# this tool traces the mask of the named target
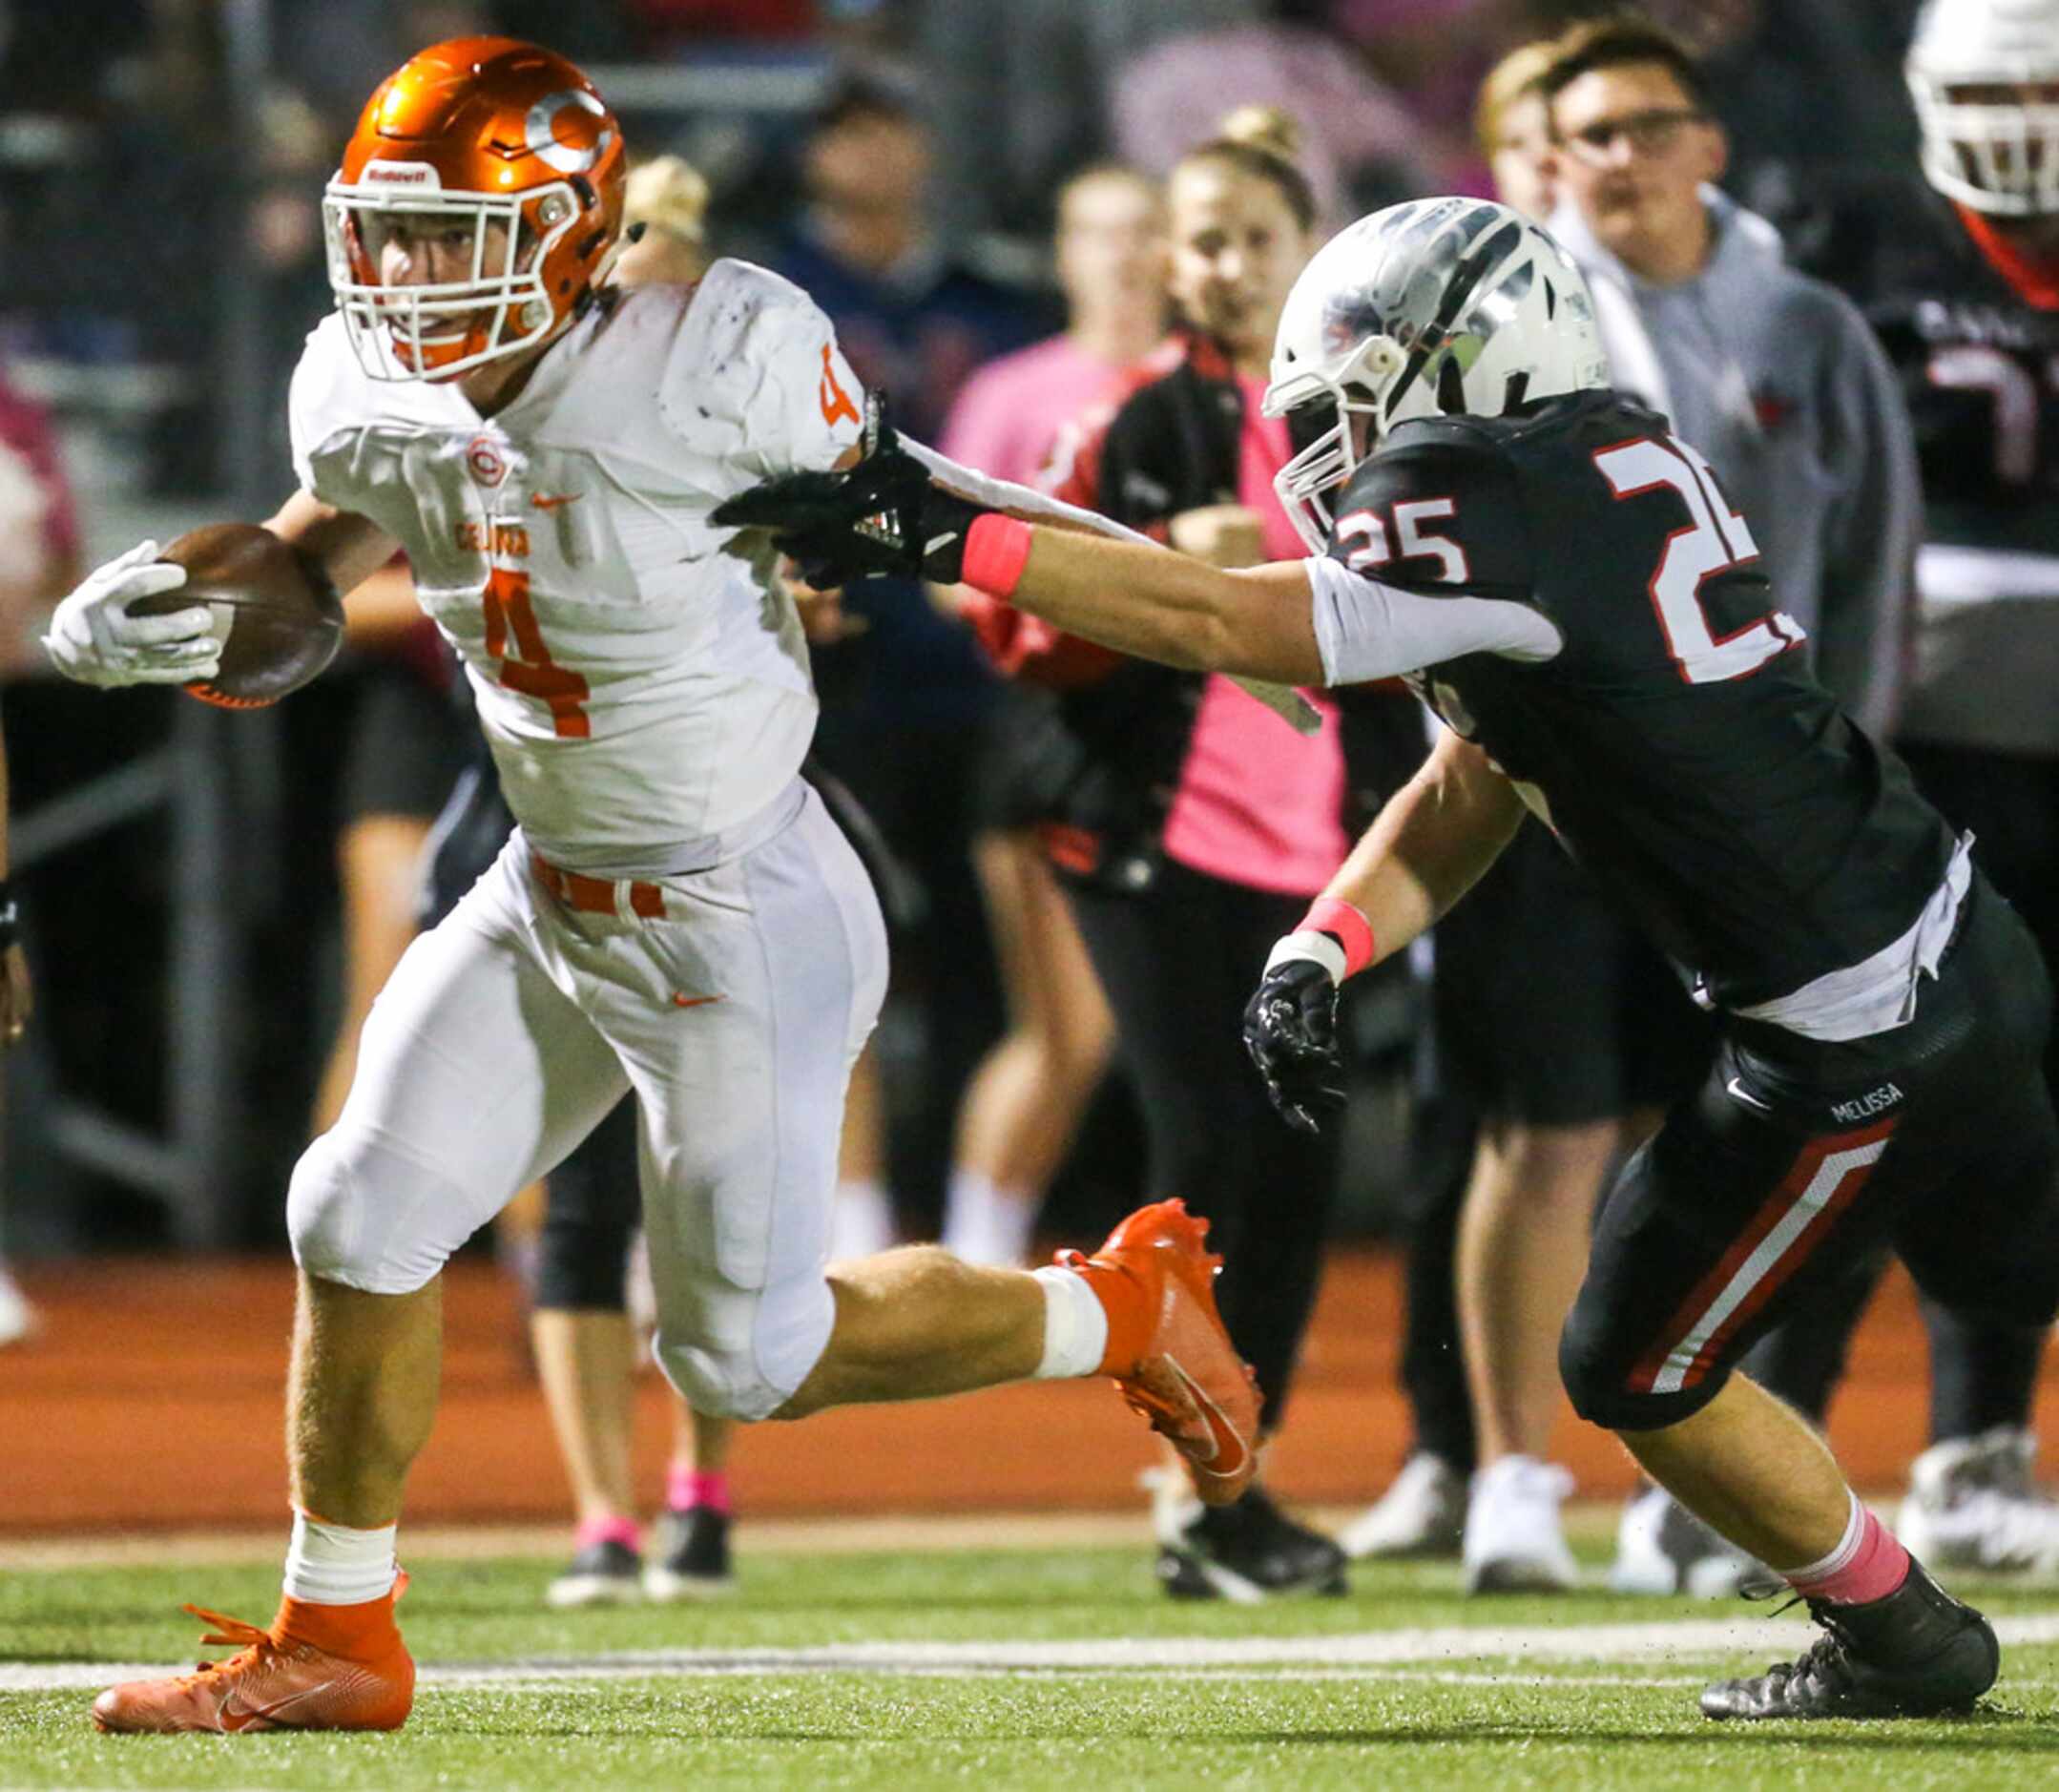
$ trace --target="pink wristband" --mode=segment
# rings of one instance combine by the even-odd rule
[[[1341,940],[1345,955],[1345,976],[1351,976],[1365,969],[1374,956],[1375,943],[1369,921],[1355,906],[1337,898],[1320,897],[1312,906],[1299,925],[1299,930],[1328,932]]]
[[[988,512],[975,518],[967,532],[962,562],[963,581],[996,597],[1011,597],[1021,577],[1030,551],[1032,538],[1030,525],[1002,513]]]

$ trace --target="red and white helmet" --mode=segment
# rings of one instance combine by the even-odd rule
[[[1922,165],[1927,180],[1945,196],[1971,210],[2001,218],[2059,214],[2059,0],[1930,0],[1919,19],[1904,68],[1922,132]]]
[[[374,91],[324,194],[323,216],[331,286],[359,363],[373,379],[443,381],[549,341],[585,307],[616,250],[622,217],[625,161],[620,127],[588,78],[569,60],[532,45],[503,37],[471,37],[439,43],[412,57]],[[385,286],[379,276],[385,236],[404,223],[413,234],[439,228],[470,233],[469,276],[426,285]]]

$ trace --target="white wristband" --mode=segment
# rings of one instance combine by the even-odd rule
[[[1345,977],[1347,959],[1342,947],[1329,934],[1309,930],[1297,930],[1279,939],[1272,948],[1264,967],[1266,973],[1284,963],[1305,961],[1316,963],[1325,970],[1333,983],[1341,986]]]

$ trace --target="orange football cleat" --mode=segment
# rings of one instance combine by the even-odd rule
[[[102,1693],[93,1706],[93,1721],[101,1732],[213,1732],[232,1734],[278,1729],[392,1730],[405,1723],[412,1705],[416,1667],[391,1621],[391,1604],[406,1577],[388,1598],[371,1603],[385,1615],[361,1607],[317,1608],[326,1614],[366,1613],[349,1654],[339,1654],[295,1636],[285,1628],[285,1609],[269,1632],[191,1604],[183,1609],[213,1627],[203,1639],[206,1644],[241,1645],[237,1655],[186,1675],[123,1683]]]
[[[1186,1460],[1197,1493],[1206,1505],[1229,1505],[1244,1491],[1255,1474],[1259,1397],[1253,1372],[1237,1354],[1217,1310],[1211,1284],[1222,1260],[1203,1249],[1209,1223],[1187,1213],[1182,1199],[1170,1199],[1140,1208],[1121,1222],[1093,1256],[1063,1251],[1056,1261],[1086,1278],[1109,1317],[1110,1343],[1100,1369],[1113,1376],[1126,1402],[1170,1441]]]

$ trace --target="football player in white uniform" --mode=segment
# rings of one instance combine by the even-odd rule
[[[424,605],[462,656],[519,829],[453,915],[409,948],[370,1015],[343,1116],[301,1159],[287,1203],[301,1288],[288,1396],[294,1524],[280,1612],[268,1629],[215,1619],[238,1654],[196,1674],[113,1687],[94,1706],[103,1729],[395,1728],[410,1709],[414,1668],[394,1624],[395,1529],[406,1469],[430,1427],[439,1372],[439,1271],[451,1251],[634,1089],[663,1368],[698,1409],[738,1418],[798,1417],[833,1404],[937,1395],[1029,1376],[1114,1375],[1132,1403],[1187,1451],[1212,1498],[1231,1500],[1250,1479],[1257,1400],[1215,1313],[1201,1225],[1170,1200],[1133,1215],[1098,1253],[1033,1273],[972,1268],[930,1246],[825,1267],[839,1124],[848,1069],[874,1024],[886,976],[884,927],[860,862],[798,772],[817,714],[800,620],[761,535],[748,553],[708,512],[768,475],[855,459],[863,397],[823,316],[795,286],[743,262],[718,261],[697,287],[602,288],[619,232],[624,160],[619,127],[585,76],[560,56],[503,38],[440,44],[410,60],[372,95],[323,205],[338,312],[313,333],[292,388],[296,492],[268,525],[313,573],[345,592],[405,549]],[[57,611],[48,646],[60,671],[100,684],[193,681],[218,669],[206,606],[133,618],[126,605],[184,582],[148,543],[94,573]]]

